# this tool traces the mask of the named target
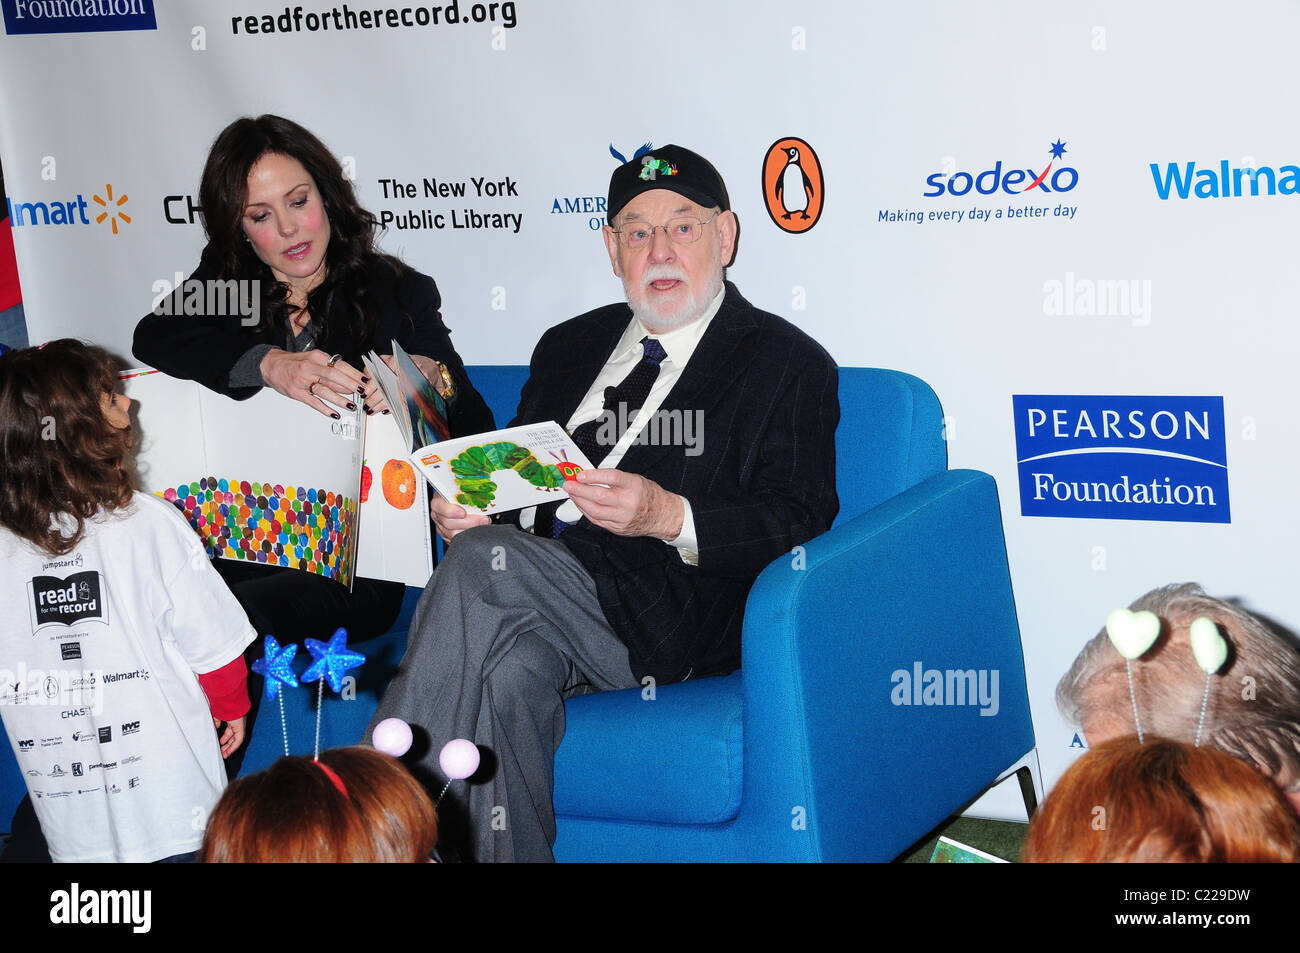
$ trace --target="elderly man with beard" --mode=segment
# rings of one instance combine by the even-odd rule
[[[822,348],[790,322],[751,306],[724,277],[735,251],[738,225],[721,178],[710,162],[671,144],[618,167],[611,178],[604,238],[615,275],[623,281],[627,303],[597,309],[548,330],[535,349],[514,425],[555,419],[565,425],[595,466],[567,485],[570,500],[509,515],[518,525],[490,525],[487,517],[438,498],[432,516],[449,547],[414,616],[407,654],[371,725],[395,715],[423,728],[430,738],[422,764],[437,779],[436,753],[447,740],[463,736],[490,752],[486,766],[468,787],[469,851],[475,860],[550,860],[556,830],[552,800],[553,757],[564,731],[564,699],[581,694],[722,674],[738,668],[745,597],[759,572],[771,561],[828,529],[836,513],[834,434],[839,415],[836,364]]]

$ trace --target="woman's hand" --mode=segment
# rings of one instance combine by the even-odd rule
[[[348,363],[340,359],[330,366],[331,357],[322,351],[290,352],[272,348],[262,360],[259,368],[266,384],[287,397],[300,401],[323,415],[337,419],[340,415],[335,408],[354,411],[356,398],[364,394],[368,379]]]

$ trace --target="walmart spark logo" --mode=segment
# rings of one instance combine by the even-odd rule
[[[12,228],[54,226],[88,226],[92,224],[87,212],[91,202],[85,199],[84,194],[79,193],[66,200],[23,201],[12,196],[6,197],[6,208]],[[130,199],[125,193],[115,196],[113,184],[107,182],[104,187],[104,195],[94,193],[91,201],[104,211],[96,210],[94,225],[109,222],[113,235],[119,234],[118,221],[129,225],[133,219],[122,208]]]
[[[103,224],[107,218],[110,222],[113,235],[118,234],[118,219],[127,224],[131,224],[131,217],[120,209],[130,198],[124,193],[114,200],[113,193],[113,187],[111,183],[105,185],[106,199],[97,194],[93,194],[93,202],[107,210],[98,214],[95,220],[97,224]]]

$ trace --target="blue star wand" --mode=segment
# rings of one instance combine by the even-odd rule
[[[320,733],[324,684],[327,680],[331,688],[336,694],[341,693],[346,672],[365,663],[365,656],[347,648],[345,628],[338,628],[328,643],[309,638],[304,643],[314,660],[301,677],[303,683],[314,681],[318,682],[317,710],[314,758],[318,758],[320,747]]]
[[[298,687],[298,681],[290,665],[298,647],[296,643],[281,647],[273,635],[265,635],[264,640],[264,657],[252,662],[252,670],[264,677],[264,693],[266,698],[278,698],[279,704],[285,755],[290,755],[283,696],[280,691],[282,687]]]

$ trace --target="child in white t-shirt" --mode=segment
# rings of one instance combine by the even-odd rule
[[[0,713],[54,861],[154,861],[195,852],[202,841],[207,816],[226,785],[222,760],[242,743],[248,702],[243,650],[256,636],[242,609],[212,568],[200,541],[176,510],[162,500],[133,491],[127,458],[130,447],[129,401],[120,394],[113,359],[100,349],[68,339],[0,355],[0,596]]]

